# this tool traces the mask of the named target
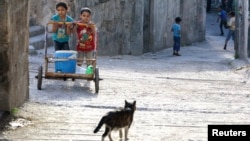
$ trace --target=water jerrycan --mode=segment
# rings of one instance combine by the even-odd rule
[[[86,70],[86,74],[93,74],[93,66],[91,65],[89,65]]]

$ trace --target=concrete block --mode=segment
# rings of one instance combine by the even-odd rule
[[[35,50],[34,46],[30,45],[29,48],[29,54],[32,55],[36,55],[37,53],[36,48]]]
[[[30,38],[29,41],[30,45],[31,45],[36,49],[43,49],[44,47],[45,39],[45,35],[43,34],[41,35],[35,36]],[[52,46],[53,46],[53,43],[52,34],[48,34],[47,41],[47,47]]]
[[[30,26],[29,29],[29,37],[32,37],[44,34],[45,32],[45,28],[42,26]]]

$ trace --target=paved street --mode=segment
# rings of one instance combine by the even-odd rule
[[[17,118],[16,123],[21,123],[22,127],[7,130],[0,134],[0,139],[20,141],[100,141],[104,128],[101,129],[97,134],[93,134],[93,131],[102,116],[107,112],[123,106],[125,99],[129,101],[137,100],[137,110],[134,116],[134,121],[129,132],[130,141],[207,141],[207,126],[210,124],[250,124],[250,105],[250,88],[248,75],[249,71],[245,63],[239,60],[234,59],[233,41],[230,42],[226,51],[222,49],[224,43],[225,37],[219,36],[219,29],[215,14],[209,14],[208,20],[206,41],[188,46],[182,47],[180,57],[172,56],[172,49],[168,49],[152,54],[145,54],[141,56],[99,56],[97,63],[100,70],[100,77],[104,79],[100,84],[100,89],[99,94],[94,94],[94,84],[92,81],[89,87],[85,80],[68,81],[58,80],[51,80],[43,79],[42,89],[40,92],[36,87],[37,81],[35,78],[39,64],[43,64],[43,54],[41,50],[39,55],[30,56],[30,99],[23,106],[19,108],[16,114]],[[112,134],[115,141],[119,140],[117,131]],[[54,49],[50,49],[52,54]]]

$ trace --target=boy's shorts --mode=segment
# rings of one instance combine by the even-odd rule
[[[59,42],[54,40],[54,43],[55,51],[60,50],[70,50],[69,47],[69,43],[67,42]]]
[[[85,59],[83,60],[89,59],[93,59],[94,57],[94,51],[90,51],[86,52],[78,51],[78,55],[77,53],[78,57],[78,59]],[[82,65],[83,63],[83,61],[79,60],[78,60],[77,64]],[[86,61],[87,65],[90,65],[90,61]]]

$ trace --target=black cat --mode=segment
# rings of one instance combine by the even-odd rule
[[[125,130],[125,140],[128,140],[128,131],[133,121],[134,111],[135,113],[136,107],[136,101],[135,101],[132,103],[130,103],[125,100],[125,106],[121,110],[108,112],[105,116],[102,117],[98,125],[94,131],[94,133],[97,133],[99,131],[103,124],[105,124],[105,131],[103,135],[102,136],[102,141],[104,141],[105,137],[108,135],[110,141],[113,141],[111,135],[111,131],[118,130],[119,130],[119,137],[122,138],[122,128],[126,129]]]

